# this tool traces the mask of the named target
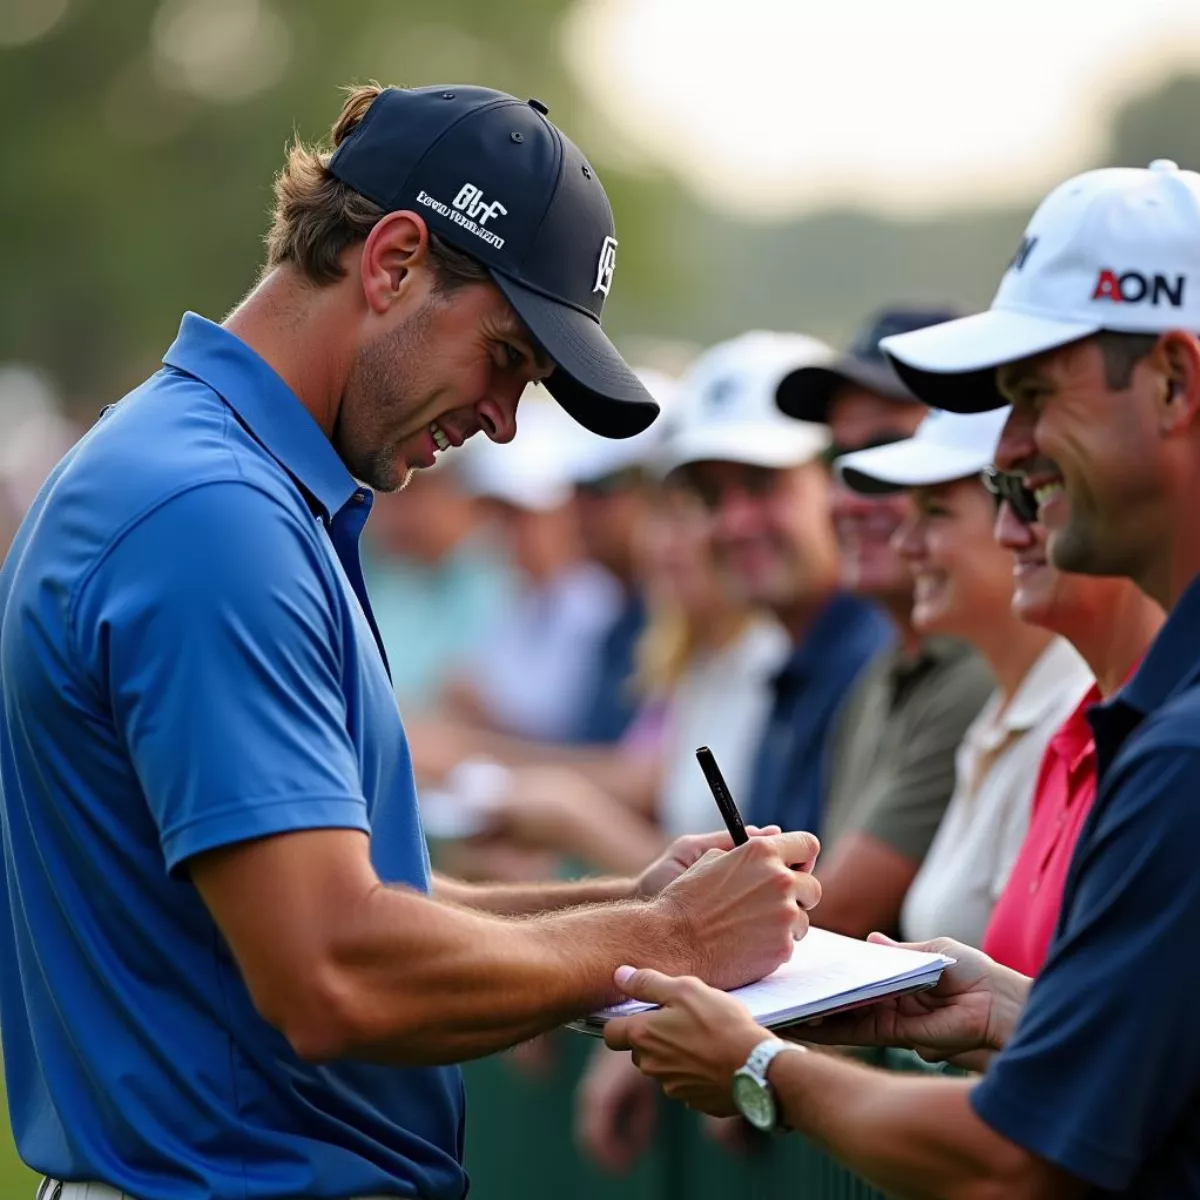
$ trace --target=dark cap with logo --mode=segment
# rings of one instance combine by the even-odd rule
[[[524,102],[504,93],[475,86],[451,85],[413,89],[386,88],[331,158],[329,169],[336,178],[388,211],[411,210],[421,215],[432,232],[481,262],[557,368],[545,385],[566,411],[586,428],[605,437],[626,438],[645,430],[658,415],[658,405],[600,327],[601,310],[612,284],[617,244],[611,208],[598,176],[575,145],[548,120],[546,107],[536,100]]]
[[[962,314],[950,308],[895,306],[875,313],[859,331],[843,356],[829,366],[810,366],[794,371],[783,379],[777,390],[777,404],[784,413],[797,419],[827,424],[835,394],[841,387],[854,386],[900,402],[917,402],[917,397],[907,388],[880,347],[883,338],[952,320]]]

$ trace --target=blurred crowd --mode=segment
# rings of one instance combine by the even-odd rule
[[[1054,929],[1072,850],[1095,793],[1095,754],[1084,710],[1126,680],[1164,620],[1161,610],[1129,581],[1066,575],[1049,565],[1035,500],[1020,481],[989,466],[1008,410],[966,416],[927,411],[903,385],[879,347],[881,338],[949,320],[956,312],[897,303],[868,317],[844,353],[798,333],[752,331],[705,350],[678,379],[644,373],[665,414],[645,435],[607,444],[582,432],[535,387],[524,399],[514,446],[477,440],[380,502],[372,519],[369,578],[411,742],[426,827],[441,866],[471,879],[525,879],[580,872],[638,872],[675,836],[720,824],[694,755],[710,746],[749,822],[816,831],[823,896],[814,924],[857,937],[879,930],[912,942],[947,934],[1030,976],[1037,973]],[[579,1089],[577,1127],[583,1151],[607,1169],[626,1170],[648,1146],[656,1090],[624,1057],[599,1050]],[[736,1149],[748,1126],[711,1121],[711,1134]],[[516,1056],[529,1069],[554,1049],[541,1045]]]
[[[859,938],[878,930],[912,942],[947,934],[1030,976],[1036,974],[1054,929],[1072,849],[1095,792],[1095,757],[1084,709],[1121,686],[1162,624],[1163,612],[1127,580],[1065,575],[1048,564],[1035,501],[1021,481],[989,466],[1008,410],[967,416],[928,411],[905,387],[879,348],[881,338],[951,319],[955,312],[898,304],[871,315],[844,353],[798,333],[752,331],[701,352],[679,378],[643,372],[664,413],[645,435],[610,443],[587,435],[535,386],[523,399],[513,446],[475,439],[376,504],[368,529],[367,579],[410,741],[426,830],[438,865],[467,878],[517,880],[585,872],[638,873],[676,836],[720,825],[694,751],[709,745],[748,821],[817,832],[823,898],[812,923]],[[49,467],[77,435],[37,376],[0,372],[0,549]],[[582,1151],[608,1170],[626,1170],[649,1145],[657,1090],[624,1057],[599,1049],[579,1088],[577,1125]],[[739,1122],[711,1122],[711,1134],[735,1148],[745,1133]],[[515,1056],[512,1069],[536,1069],[546,1043]]]

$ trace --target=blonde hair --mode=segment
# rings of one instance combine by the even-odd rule
[[[635,647],[635,670],[630,683],[636,695],[642,699],[667,697],[676,689],[686,672],[703,650],[721,649],[730,644],[743,633],[753,618],[750,611],[732,611],[723,637],[714,640],[710,632],[703,637],[699,625],[678,605],[658,605],[651,609],[648,619]]]
[[[383,208],[337,179],[328,169],[333,151],[356,129],[384,88],[375,82],[346,89],[348,95],[330,133],[331,146],[309,145],[297,140],[289,147],[285,164],[275,178],[271,224],[265,238],[267,249],[267,271],[286,264],[298,267],[311,282],[320,286],[336,282],[346,274],[340,257],[348,247],[367,238],[377,222],[386,214]],[[488,281],[490,277],[481,263],[429,232],[429,252],[443,291],[469,283]]]

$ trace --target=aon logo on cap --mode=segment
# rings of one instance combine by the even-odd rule
[[[1157,273],[1148,276],[1136,271],[1127,271],[1119,274],[1110,269],[1101,269],[1092,296],[1093,300],[1107,299],[1116,303],[1137,303],[1147,301],[1153,305],[1165,302],[1176,308],[1183,306],[1186,277],[1182,274],[1170,276]]]

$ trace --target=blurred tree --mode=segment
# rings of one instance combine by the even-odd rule
[[[18,48],[0,47],[0,107],[12,116],[0,130],[0,239],[5,282],[0,291],[0,361],[14,358],[46,365],[81,410],[92,411],[153,370],[186,307],[219,319],[252,283],[259,266],[273,176],[293,132],[309,140],[325,136],[341,103],[340,86],[369,79],[413,85],[468,80],[543,99],[568,133],[587,122],[555,51],[556,23],[568,0],[524,0],[517,6],[484,0],[445,0],[430,8],[374,0],[339,6],[317,0],[124,0],[119,4],[74,0],[64,19],[39,40]],[[675,273],[652,232],[663,219],[652,187],[607,170],[604,177],[621,221],[620,292],[629,298],[627,327],[642,323],[641,306],[665,303]],[[621,325],[621,301],[614,297],[612,324]]]
[[[1001,211],[950,212],[907,222],[849,210],[828,212],[772,227],[743,223],[706,211],[665,173],[630,173],[605,160],[604,115],[589,111],[567,78],[558,49],[559,24],[571,0],[442,0],[435,6],[360,0],[351,5],[312,0],[0,0],[0,106],[9,117],[0,128],[0,246],[4,267],[0,298],[0,360],[19,359],[47,368],[82,414],[90,413],[153,370],[186,307],[219,319],[251,285],[261,262],[272,177],[294,132],[307,139],[324,137],[340,105],[339,86],[365,80],[416,85],[470,79],[545,101],[561,126],[596,156],[619,219],[618,277],[605,325],[619,338],[662,336],[705,341],[757,326],[803,329],[838,341],[876,304],[907,297],[985,306],[1032,205]],[[1133,101],[1114,121],[1111,160],[1136,164],[1164,154],[1200,166],[1200,79],[1184,77]]]
[[[1157,158],[1169,158],[1190,169],[1200,169],[1200,125],[1195,117],[1200,110],[1200,75],[1188,75],[1168,81],[1162,86],[1132,99],[1116,116],[1113,125],[1107,162],[1111,165],[1142,167]]]

